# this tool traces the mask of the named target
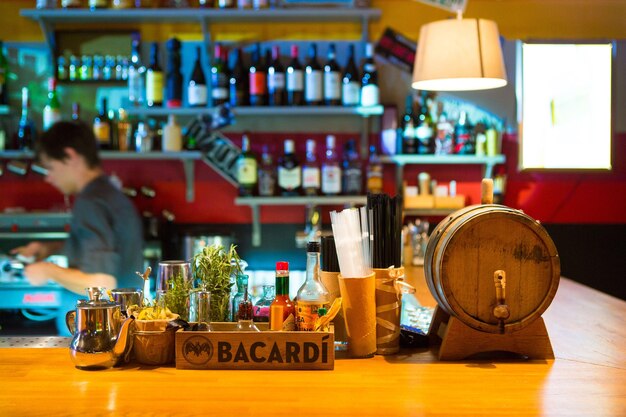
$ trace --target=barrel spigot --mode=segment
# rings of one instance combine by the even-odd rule
[[[496,305],[493,309],[493,314],[499,322],[500,333],[504,333],[504,321],[510,317],[510,311],[509,307],[506,303],[505,297],[506,279],[506,274],[504,270],[498,270],[494,272],[494,281],[496,292]]]

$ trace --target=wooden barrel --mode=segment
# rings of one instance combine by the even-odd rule
[[[538,222],[522,212],[502,205],[484,204],[467,207],[449,215],[432,232],[425,255],[424,268],[429,289],[441,308],[472,328],[491,333],[508,333],[521,329],[542,315],[551,302],[557,290],[560,277],[560,264],[555,245],[545,230]],[[494,274],[498,269],[506,272],[505,301],[510,310],[510,316],[501,323],[494,315],[494,308],[497,304]]]

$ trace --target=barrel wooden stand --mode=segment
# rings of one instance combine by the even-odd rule
[[[542,317],[538,318],[522,329],[512,333],[504,334],[489,333],[476,330],[466,325],[455,317],[451,316],[438,306],[432,320],[429,332],[430,345],[440,343],[439,354],[439,359],[448,361],[462,360],[478,354],[492,352],[510,352],[533,360],[546,359],[554,359],[554,355],[548,334]]]

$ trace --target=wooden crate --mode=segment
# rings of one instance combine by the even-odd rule
[[[259,369],[286,370],[334,370],[334,333],[330,332],[287,332],[269,331],[266,323],[255,323],[262,332],[246,332],[236,331],[236,323],[211,323],[212,332],[179,330],[176,334],[176,369],[238,369],[242,370]]]

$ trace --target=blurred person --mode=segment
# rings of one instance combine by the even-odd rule
[[[143,234],[141,220],[132,202],[117,188],[113,185],[102,169],[96,140],[91,128],[81,122],[60,121],[41,135],[35,145],[36,158],[47,171],[45,180],[65,195],[75,195],[68,239],[63,242],[34,242],[14,249],[10,252],[35,261],[24,268],[24,275],[32,285],[39,286],[51,280],[62,286],[61,311],[57,319],[57,327],[60,333],[69,335],[65,325],[65,311],[74,309],[77,299],[84,298],[86,287],[104,287],[108,289],[143,286],[143,281],[135,273],[143,268]],[[68,269],[44,260],[52,254],[61,254],[67,257]]]

